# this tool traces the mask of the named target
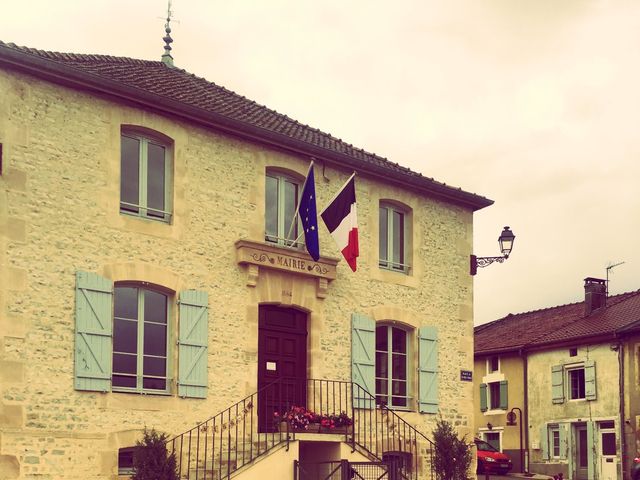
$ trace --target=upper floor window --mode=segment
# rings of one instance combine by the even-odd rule
[[[296,212],[301,186],[296,180],[289,176],[278,172],[268,171],[266,177],[265,200],[265,241],[289,246],[294,245],[298,246],[302,243],[298,239],[301,232]]]
[[[407,273],[409,269],[407,258],[407,229],[406,212],[391,204],[381,203],[379,209],[379,266],[382,268]]]
[[[585,399],[585,372],[584,367],[578,368],[570,369],[567,371],[569,386],[568,384],[568,389],[569,399]]]
[[[596,375],[595,362],[592,360],[587,360],[582,363],[575,363],[567,365],[554,365],[551,369],[552,403],[557,404],[563,403],[565,399],[572,400],[596,400]]]
[[[487,369],[488,373],[498,372],[500,368],[499,356],[492,356],[487,359]]]
[[[375,362],[376,396],[378,402],[391,407],[409,407],[408,362],[408,355],[409,335],[407,331],[393,326],[377,326],[376,331],[376,357]]]
[[[168,143],[132,132],[123,132],[121,136],[121,179],[120,212],[151,219],[169,222],[171,218],[171,193],[170,189],[171,175],[171,164]]]
[[[488,410],[506,410],[508,407],[508,380],[500,380],[486,383],[481,383],[480,388],[480,403],[481,411],[485,412]]]
[[[163,293],[135,286],[115,286],[114,293],[113,363],[112,383],[113,389],[132,389],[136,391],[167,391],[168,313],[168,298]]]

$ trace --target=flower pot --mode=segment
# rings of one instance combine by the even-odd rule
[[[321,430],[322,433],[338,434],[340,435],[351,434],[353,431],[353,427],[354,426],[351,425],[347,426],[343,426],[331,428],[327,427],[322,427]]]
[[[289,432],[304,433],[318,433],[320,429],[320,425],[316,423],[312,423],[308,425],[306,429],[301,427],[296,427],[288,426],[288,424],[285,420],[279,423],[279,431],[283,433]]]

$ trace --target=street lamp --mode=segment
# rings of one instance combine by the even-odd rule
[[[470,273],[472,276],[476,274],[478,267],[485,267],[495,262],[502,263],[508,258],[512,250],[515,238],[515,236],[508,226],[505,226],[498,240],[500,246],[500,250],[503,255],[494,257],[478,257],[474,255],[470,255]]]
[[[521,409],[517,407],[513,407],[507,414],[507,426],[513,426],[517,425],[516,410],[519,414],[520,420],[519,424],[520,428],[519,447],[520,445],[520,470],[523,474],[526,471],[524,463],[523,437],[522,413]]]

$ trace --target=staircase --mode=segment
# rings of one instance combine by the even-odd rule
[[[353,421],[352,429],[332,438],[338,438],[374,462],[386,462],[398,470],[394,477],[409,480],[434,479],[433,465],[434,445],[428,438],[384,405],[377,404],[374,396],[354,382],[310,379],[305,380],[281,378],[189,430],[169,440],[167,446],[169,453],[175,455],[180,479],[199,480],[224,480],[247,468],[259,459],[282,448],[289,450],[289,443],[297,439],[309,439],[309,433],[288,428],[282,432],[274,418],[274,412],[283,413],[293,406],[303,406],[321,415],[338,414],[345,411]]]

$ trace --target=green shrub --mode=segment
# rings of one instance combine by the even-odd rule
[[[435,470],[437,477],[441,480],[468,480],[468,473],[472,459],[472,450],[466,440],[466,436],[460,439],[450,423],[441,418],[436,422],[436,427],[433,432],[433,437],[435,445]]]
[[[169,456],[166,446],[167,434],[160,434],[153,429],[149,431],[145,428],[142,440],[136,442],[133,458],[134,475],[132,476],[132,480],[178,480],[178,475],[176,471],[176,459],[174,453]]]

